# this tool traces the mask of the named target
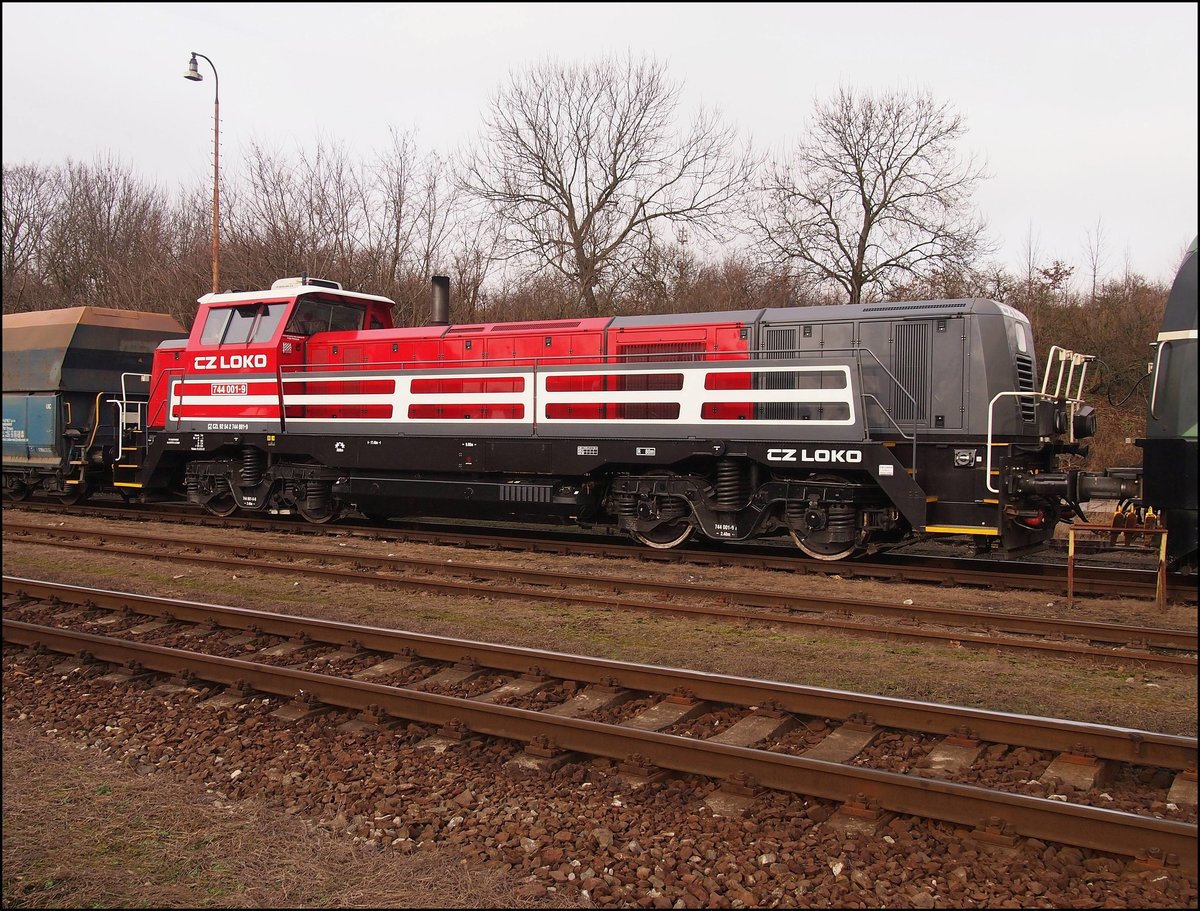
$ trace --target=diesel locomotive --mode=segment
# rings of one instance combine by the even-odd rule
[[[1143,488],[1141,504],[1155,510],[1167,532],[1167,557],[1169,567],[1195,573],[1197,568],[1197,500],[1199,487],[1197,429],[1198,418],[1197,375],[1197,242],[1195,238],[1189,248],[1169,294],[1160,332],[1155,343],[1150,382],[1146,436],[1134,442],[1143,450]]]
[[[150,365],[120,360],[133,343],[113,340],[109,374],[93,376],[96,408],[83,422],[65,386],[28,378],[10,386],[7,349],[32,329],[5,316],[4,484],[10,498],[41,489],[75,503],[100,488],[144,501],[181,496],[221,516],[238,511],[295,514],[321,524],[354,510],[369,517],[471,516],[614,528],[653,548],[674,548],[694,536],[730,542],[786,534],[810,557],[835,561],[917,536],[965,535],[1013,553],[1040,545],[1089,498],[1136,496],[1136,480],[1059,470],[1061,459],[1095,431],[1095,415],[1082,398],[1089,357],[1054,347],[1040,381],[1030,324],[1018,310],[989,300],[968,299],[456,325],[449,320],[449,279],[433,277],[433,317],[425,327],[394,327],[391,300],[303,276],[277,281],[269,289],[204,295],[188,336],[156,341]],[[53,414],[40,455],[16,438],[20,416],[45,405]],[[1182,349],[1172,336],[1171,365]]]

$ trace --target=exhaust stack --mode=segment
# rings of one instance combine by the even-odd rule
[[[432,296],[430,325],[439,326],[448,326],[450,321],[449,308],[450,277],[442,275],[433,275],[432,280]]]

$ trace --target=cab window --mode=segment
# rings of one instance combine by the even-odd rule
[[[215,345],[220,344],[231,313],[231,308],[221,308],[219,309],[210,309],[207,314],[201,337],[201,344]]]
[[[283,303],[265,304],[256,303],[231,307],[210,309],[205,320],[200,342],[207,345],[238,344],[269,342],[275,333],[287,309],[287,305]]]
[[[355,330],[362,328],[365,314],[365,308],[336,301],[332,301],[315,298],[305,298],[298,303],[285,331],[290,334],[310,336],[319,332]]]
[[[273,303],[262,306],[258,322],[253,332],[252,342],[269,342],[275,334],[287,309],[287,305],[283,303]]]
[[[229,321],[222,339],[222,344],[244,344],[248,342],[260,309],[258,304],[231,308]]]

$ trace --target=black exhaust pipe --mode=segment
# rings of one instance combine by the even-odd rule
[[[433,275],[432,280],[432,296],[430,326],[447,326],[450,322],[449,305],[450,277],[442,275]]]

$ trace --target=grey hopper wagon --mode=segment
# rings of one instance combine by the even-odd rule
[[[73,502],[85,498],[94,488],[114,483],[114,466],[121,463],[122,426],[135,423],[136,415],[126,415],[111,400],[123,397],[126,409],[145,399],[154,350],[162,340],[186,336],[187,332],[176,320],[163,314],[94,307],[79,307],[3,315],[3,467],[5,495],[18,500],[39,489]]]

